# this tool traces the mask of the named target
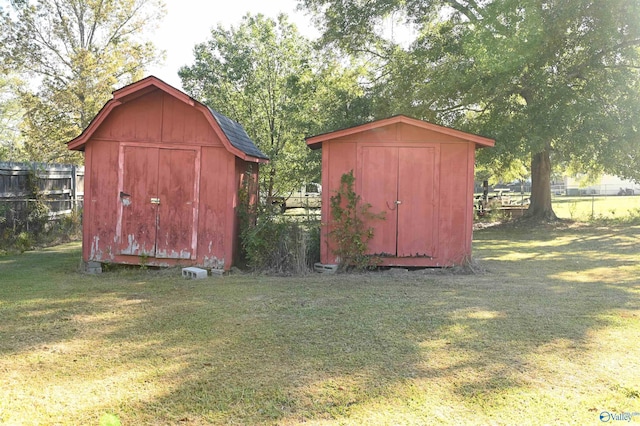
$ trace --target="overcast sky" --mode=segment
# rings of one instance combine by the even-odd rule
[[[226,27],[238,25],[245,14],[249,12],[253,14],[261,13],[269,17],[275,18],[279,13],[286,13],[302,34],[313,39],[319,34],[313,29],[309,18],[303,12],[296,12],[297,0],[231,0],[227,1],[213,0],[206,1],[198,0],[165,0],[167,14],[152,38],[157,48],[166,51],[166,58],[164,66],[157,66],[148,70],[148,75],[153,75],[180,89],[181,83],[177,73],[181,66],[193,64],[193,47],[209,38],[210,29],[220,24]]]

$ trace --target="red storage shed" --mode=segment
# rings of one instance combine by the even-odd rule
[[[237,227],[238,188],[247,183],[254,202],[257,195],[258,164],[269,160],[253,143],[240,124],[198,102],[179,90],[151,76],[116,91],[82,134],[67,144],[70,149],[85,152],[85,190],[83,220],[83,260],[104,263],[142,264],[159,266],[190,265],[229,270],[238,248]]]
[[[355,192],[361,196],[363,201],[372,205],[371,213],[385,212],[385,220],[374,220],[370,223],[374,228],[374,237],[369,243],[369,254],[380,255],[384,266],[440,267],[461,264],[470,258],[472,241],[474,173],[475,149],[494,146],[494,140],[400,115],[370,123],[309,138],[305,140],[312,149],[322,149],[322,207],[321,264],[339,264],[334,252],[334,244],[329,234],[331,227],[330,197],[338,190],[342,174],[353,171],[355,179]]]

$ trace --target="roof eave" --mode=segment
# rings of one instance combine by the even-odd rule
[[[411,125],[451,136],[476,143],[476,148],[489,147],[494,147],[495,140],[481,136],[442,126],[437,125],[402,115],[398,115],[392,117],[340,130],[311,137],[305,139],[308,146],[312,149],[317,149],[321,148],[323,142],[347,136],[390,125],[400,123]]]
[[[167,93],[177,99],[195,108],[203,115],[222,142],[224,146],[229,152],[245,161],[257,163],[268,163],[270,159],[253,156],[235,147],[230,141],[227,136],[222,130],[208,107],[195,100],[183,92],[175,88],[154,76],[150,76],[138,81],[113,91],[113,98],[106,103],[96,116],[80,135],[67,143],[68,149],[73,150],[83,151],[86,144],[97,129],[111,112],[116,107],[133,100],[148,93],[153,90],[159,89]]]
[[[83,151],[85,145],[93,134],[108,115],[113,109],[122,104],[120,100],[110,99],[103,107],[81,134],[67,143],[68,149],[73,150]]]

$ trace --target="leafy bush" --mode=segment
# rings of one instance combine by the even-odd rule
[[[22,253],[32,248],[34,243],[33,240],[32,235],[27,232],[20,232],[17,236],[14,243],[16,249]]]
[[[50,210],[45,201],[44,196],[38,185],[38,180],[35,172],[30,172],[27,178],[27,188],[29,192],[29,199],[27,203],[26,230],[31,233],[37,238],[38,235],[45,230],[46,224],[48,223]]]
[[[360,195],[356,194],[354,187],[355,178],[352,171],[342,174],[340,188],[330,199],[330,206],[333,220],[330,235],[336,243],[334,254],[340,258],[340,269],[352,267],[356,269],[367,269],[377,266],[380,261],[379,257],[367,255],[369,241],[374,237],[374,228],[368,225],[369,221],[377,219],[384,220],[385,216],[383,212],[375,214],[370,211],[372,206],[368,203],[363,203]]]
[[[308,227],[307,258],[307,264],[310,269],[312,269],[315,263],[320,262],[320,240],[321,242],[320,224],[319,222],[313,223],[309,222]]]
[[[247,267],[256,272],[275,273],[305,274],[311,270],[314,262],[319,261],[320,241],[319,223],[308,218],[302,221],[298,221],[293,218],[276,212],[270,204],[264,205],[249,203],[247,184],[239,190],[239,215],[242,258]]]
[[[74,209],[71,213],[60,216],[55,221],[50,221],[47,230],[47,238],[60,240],[64,242],[81,238],[82,234],[82,209]]]
[[[258,216],[255,226],[247,226],[241,232],[241,240],[245,259],[248,267],[255,271],[275,273],[282,273],[303,274],[308,272],[313,263],[316,253],[319,253],[319,226],[308,222],[298,223],[283,215],[276,215],[264,214]]]

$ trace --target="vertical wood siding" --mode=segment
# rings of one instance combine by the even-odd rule
[[[323,158],[322,170],[323,198],[321,245],[321,262],[327,264],[337,263],[333,243],[329,235],[331,228],[330,196],[339,188],[341,175],[353,169],[356,180],[356,189],[363,201],[371,204],[373,213],[385,211],[386,219],[369,222],[374,228],[374,237],[369,246],[369,253],[382,255],[383,266],[448,266],[462,263],[471,256],[471,245],[473,210],[473,173],[476,144],[473,139],[483,138],[469,135],[471,140],[465,140],[462,132],[441,132],[405,123],[395,123],[375,128],[375,122],[362,131],[334,138],[328,137],[322,142]]]
[[[85,145],[86,183],[89,192],[86,200],[83,240],[83,258],[92,261],[166,266],[177,265],[197,265],[208,267],[230,269],[237,244],[235,210],[240,175],[246,171],[247,163],[228,151],[203,114],[190,105],[160,90],[147,90],[144,94],[113,108]],[[258,164],[254,166],[257,175]]]

